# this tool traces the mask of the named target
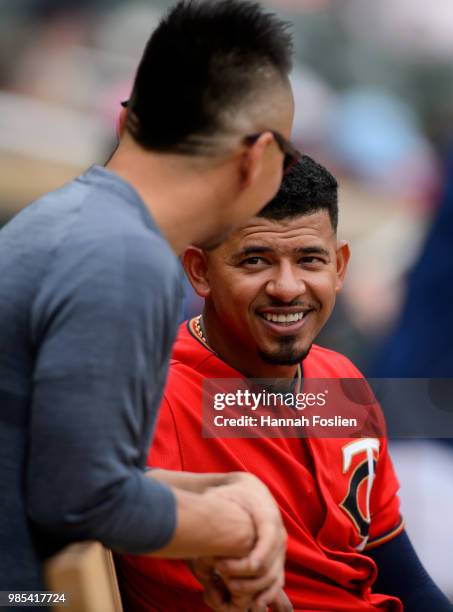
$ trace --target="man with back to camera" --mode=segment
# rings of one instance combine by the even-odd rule
[[[267,582],[260,596],[262,605],[274,598],[281,584],[286,536],[277,507],[264,484],[246,474],[196,476],[182,474],[175,487],[167,483],[164,471],[154,477],[142,472],[166,374],[168,358],[177,327],[180,285],[177,255],[191,242],[207,248],[219,243],[231,229],[259,210],[278,189],[284,164],[297,154],[288,141],[294,109],[288,77],[292,48],[286,25],[256,3],[227,0],[216,2],[179,2],[166,16],[150,38],[138,69],[128,107],[122,111],[120,144],[105,167],[94,166],[81,177],[27,207],[0,232],[0,478],[4,492],[0,513],[0,590],[42,589],[42,561],[71,540],[98,539],[113,550],[188,558],[203,555],[239,556]],[[276,555],[277,568],[269,562]]]
[[[452,607],[424,570],[405,532],[397,495],[398,486],[384,436],[351,438],[300,438],[268,437],[261,427],[262,437],[240,437],[237,429],[225,437],[203,438],[202,386],[207,380],[219,385],[219,379],[275,379],[286,379],[295,391],[301,389],[302,379],[362,379],[362,375],[345,356],[312,343],[332,312],[336,294],[341,288],[349,258],[349,247],[336,236],[338,213],[336,179],[324,168],[305,155],[284,180],[278,195],[259,214],[233,233],[218,249],[207,251],[189,246],[184,256],[184,266],[195,291],[206,300],[203,315],[180,325],[148,465],[192,472],[250,470],[268,485],[280,507],[288,534],[285,590],[295,610],[341,612],[382,610],[414,612],[451,611]],[[136,557],[119,558],[120,576],[127,606],[131,612],[206,611],[201,587],[182,563]],[[198,564],[200,582],[206,587],[206,601],[214,610],[232,612],[247,609],[240,595],[229,599],[228,590],[213,582],[209,565]],[[228,588],[243,596],[258,588],[255,580],[241,581],[234,574],[243,570],[241,561],[216,565]],[[228,415],[239,416],[247,411],[233,408]]]

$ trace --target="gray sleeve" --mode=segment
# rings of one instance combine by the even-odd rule
[[[69,246],[57,257],[36,298],[32,314],[32,333],[37,352],[32,397],[27,484],[28,508],[31,519],[43,529],[68,539],[98,539],[114,550],[135,553],[158,549],[167,543],[175,529],[175,499],[170,489],[143,474],[143,467],[166,375],[166,364],[175,331],[178,304],[175,295],[178,278],[175,265],[154,241],[134,238],[118,244],[99,244],[93,249],[80,244]]]

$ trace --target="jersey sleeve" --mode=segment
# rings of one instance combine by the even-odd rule
[[[176,272],[159,261],[159,248],[151,239],[122,240],[119,236],[118,243],[102,241],[88,249],[85,244],[70,245],[55,257],[55,264],[48,273],[34,302],[31,322],[36,354],[31,403],[29,456],[27,470],[27,497],[30,517],[42,531],[68,540],[97,539],[116,551],[138,553],[159,549],[167,543],[176,527],[176,512],[174,495],[168,487],[146,476],[143,471],[155,414],[160,401],[166,374],[172,334],[169,319],[180,304],[175,304]]]
[[[403,531],[404,527],[404,522],[400,514],[400,501],[398,495],[399,485],[388,450],[388,442],[386,438],[381,438],[381,448],[376,471],[376,476],[371,495],[370,504],[370,512],[371,520],[369,534],[369,538],[365,550],[369,550],[382,544],[390,540]]]

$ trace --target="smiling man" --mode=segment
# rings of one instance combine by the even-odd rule
[[[233,472],[248,470],[265,481],[278,503],[288,535],[285,591],[298,612],[312,610],[333,612],[372,611],[435,611],[451,610],[451,606],[424,571],[404,531],[397,494],[398,485],[388,453],[386,438],[309,438],[257,437],[202,438],[202,384],[209,379],[286,379],[290,388],[300,388],[303,379],[361,378],[361,374],[345,356],[313,344],[332,311],[337,293],[341,288],[349,259],[349,245],[337,239],[337,183],[328,171],[305,155],[284,181],[278,195],[256,216],[232,234],[218,249],[206,251],[191,247],[185,252],[184,265],[192,285],[205,300],[204,314],[180,326],[149,464],[171,470]],[[197,582],[184,563],[125,556],[118,562],[128,611],[166,611],[190,612],[207,610],[206,604],[219,611],[234,612],[251,608],[250,595],[261,590],[258,579],[245,579],[242,561],[204,561],[193,568],[201,583]],[[273,610],[282,610],[276,601]]]

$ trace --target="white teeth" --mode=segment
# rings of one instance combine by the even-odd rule
[[[282,314],[264,313],[263,316],[266,320],[274,322],[283,323],[291,323],[299,321],[304,317],[305,313],[300,311],[299,313],[295,313],[286,315]]]

